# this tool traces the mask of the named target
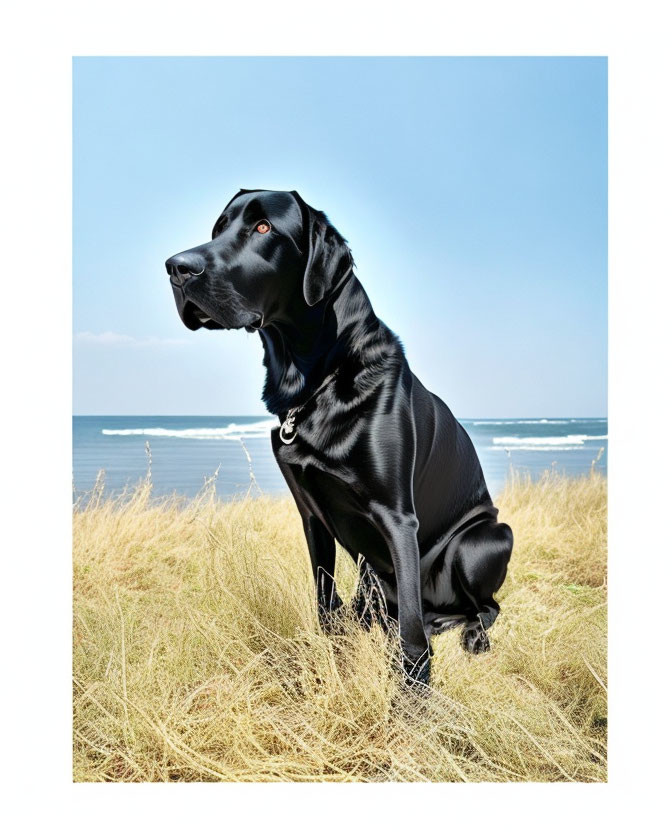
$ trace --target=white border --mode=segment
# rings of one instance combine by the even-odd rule
[[[390,2],[325,3],[257,0],[247,3],[116,1],[15,4],[5,19],[3,164],[4,170],[4,368],[5,507],[9,500],[10,533],[4,536],[5,727],[10,735],[2,758],[14,785],[7,789],[20,829],[61,820],[71,829],[124,829],[288,825],[320,830],[350,824],[412,828],[429,823],[443,827],[583,829],[612,822],[645,824],[663,816],[668,753],[663,729],[669,722],[663,672],[669,650],[662,619],[669,592],[669,536],[665,534],[669,471],[659,454],[667,439],[661,423],[669,377],[667,337],[670,211],[669,47],[662,3],[617,4],[590,0],[414,3],[404,15]],[[406,785],[355,786],[71,785],[70,780],[69,600],[70,364],[71,297],[70,88],[72,55],[298,54],[367,55],[608,55],[610,78],[610,777],[610,785]]]

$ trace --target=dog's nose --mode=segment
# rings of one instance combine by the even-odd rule
[[[172,283],[179,286],[183,285],[190,276],[197,276],[204,273],[206,264],[205,258],[197,252],[193,251],[187,251],[175,255],[167,260],[165,266]]]

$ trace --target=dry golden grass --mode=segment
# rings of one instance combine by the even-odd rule
[[[86,506],[77,505],[74,520],[74,775],[75,781],[605,781],[606,777],[606,480],[598,474],[571,480],[550,473],[537,483],[513,477],[500,497],[501,517],[512,525],[516,540],[507,580],[498,596],[503,610],[490,633],[493,651],[470,657],[459,647],[459,630],[436,637],[431,694],[422,696],[399,685],[394,642],[377,628],[369,634],[348,620],[341,635],[327,637],[319,632],[308,558],[299,518],[291,500],[263,497],[220,503],[207,488],[197,500],[152,499],[149,480],[124,499],[106,500],[97,488]],[[354,591],[355,568],[347,555],[339,551],[336,578],[344,599]]]

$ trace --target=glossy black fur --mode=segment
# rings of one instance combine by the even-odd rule
[[[302,407],[295,416],[296,439],[290,444],[281,443],[278,428],[272,431],[272,448],[302,516],[323,622],[331,622],[341,602],[334,587],[335,539],[356,559],[360,553],[366,562],[357,603],[364,621],[371,620],[376,597],[382,595],[389,615],[398,621],[406,670],[412,680],[429,681],[430,635],[463,624],[462,645],[472,653],[489,649],[487,630],[500,610],[493,596],[504,580],[513,542],[511,528],[499,522],[471,440],[445,404],[423,386],[410,369],[398,338],[375,314],[364,289],[352,270],[354,264],[347,243],[322,213],[307,205],[296,192],[241,191],[230,201],[214,227],[212,240],[166,261],[179,313],[187,327],[258,329],[264,347],[267,375],[262,399],[282,423],[290,408]],[[261,219],[270,223],[271,232],[259,233]]]

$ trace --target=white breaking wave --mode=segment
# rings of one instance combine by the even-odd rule
[[[575,448],[583,446],[586,441],[594,441],[607,439],[608,435],[600,435],[596,436],[582,434],[578,435],[557,436],[537,437],[494,437],[492,441],[494,445],[505,446],[513,446],[517,449],[529,446],[536,449],[557,448],[560,446],[571,446]]]
[[[530,424],[546,424],[561,425],[568,424],[578,420],[565,420],[543,419],[537,420],[512,420],[494,421],[490,420],[476,421],[470,424],[477,425],[507,425]]]
[[[513,448],[510,448],[506,446],[491,446],[484,449],[488,451],[498,451],[509,452],[510,450],[521,451],[549,451],[560,452],[576,450],[584,446],[581,445],[567,445],[563,446],[553,445],[518,445]]]
[[[606,418],[590,419],[579,419],[575,418],[569,419],[549,419],[544,418],[540,419],[496,420],[480,420],[471,422],[466,419],[465,424],[480,425],[528,425],[537,424],[564,425],[579,422],[607,422]]]
[[[102,434],[118,436],[146,436],[204,440],[234,440],[260,438],[268,437],[272,428],[278,424],[275,420],[271,419],[252,423],[244,424],[231,423],[225,427],[214,428],[169,429],[160,427],[148,428],[120,429],[102,429]]]

